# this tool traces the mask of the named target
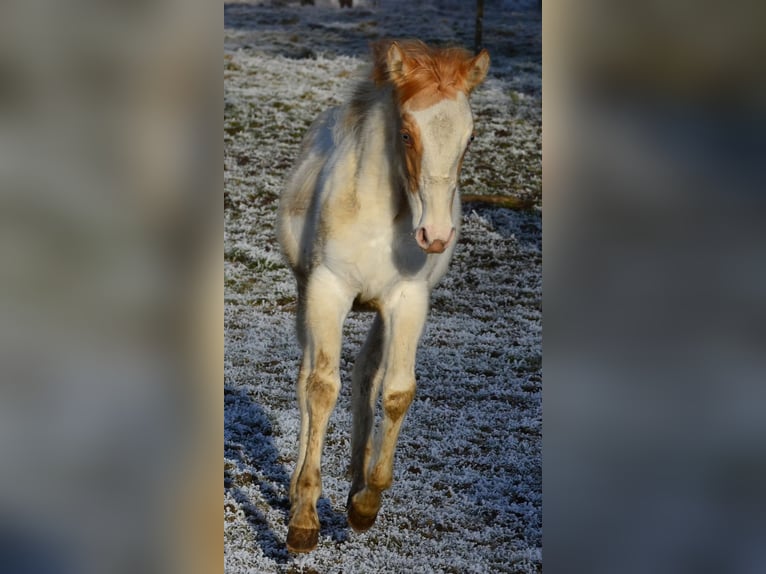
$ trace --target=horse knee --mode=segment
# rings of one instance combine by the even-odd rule
[[[307,387],[309,403],[309,407],[314,413],[319,412],[325,412],[331,410],[335,403],[339,392],[340,385],[331,378],[327,378],[321,375],[314,373],[309,378]]]
[[[320,353],[317,363],[308,378],[307,385],[308,402],[311,409],[320,412],[325,412],[331,410],[334,405],[340,390],[340,382],[338,378],[330,367],[329,362],[324,354]]]
[[[385,413],[392,422],[398,422],[408,409],[414,397],[414,384],[413,388],[402,391],[385,392],[383,398],[383,408]]]

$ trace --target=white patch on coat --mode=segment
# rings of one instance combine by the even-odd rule
[[[430,107],[410,113],[419,127],[422,149],[422,154],[418,197],[412,203],[414,229],[425,228],[430,239],[437,239],[448,242],[455,226],[452,216],[452,206],[457,190],[460,161],[473,130],[473,120],[468,100],[464,94],[458,92],[457,99],[444,99]]]

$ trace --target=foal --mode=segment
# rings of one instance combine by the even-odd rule
[[[381,492],[391,486],[393,455],[402,420],[414,396],[416,348],[425,323],[431,289],[446,272],[453,250],[461,215],[457,184],[463,158],[473,135],[473,122],[467,96],[486,76],[490,56],[484,50],[475,57],[459,48],[435,49],[417,41],[385,41],[374,45],[372,77],[359,83],[347,104],[326,111],[315,121],[305,137],[296,167],[280,200],[277,236],[296,278],[298,295],[297,332],[304,353],[296,386],[301,418],[299,457],[290,488],[291,513],[287,541],[289,551],[310,552],[318,543],[319,525],[316,504],[321,491],[320,461],[327,423],[340,389],[339,362],[343,322],[351,307],[375,310],[377,316],[355,363],[352,378],[353,428],[351,446],[352,482],[347,504],[348,522],[358,532],[372,527],[381,504]],[[382,386],[383,417],[373,443],[374,407]]]

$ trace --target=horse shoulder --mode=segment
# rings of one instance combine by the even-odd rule
[[[321,195],[322,216],[322,227],[330,234],[335,230],[352,224],[357,220],[360,207],[358,192],[359,159],[357,134],[352,131],[347,131],[341,134],[336,133],[336,141],[335,146],[323,166],[318,191]]]

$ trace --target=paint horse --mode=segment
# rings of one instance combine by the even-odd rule
[[[297,280],[297,331],[303,354],[296,388],[301,417],[299,455],[290,486],[291,513],[286,545],[291,552],[309,552],[318,545],[319,525],[316,504],[321,492],[320,460],[327,424],[340,388],[339,364],[343,321],[352,307],[376,311],[376,316],[354,366],[352,377],[353,419],[351,465],[352,482],[347,504],[348,522],[356,532],[372,527],[381,505],[381,493],[392,485],[394,449],[404,416],[415,394],[415,353],[425,323],[431,290],[447,270],[462,215],[457,182],[465,154],[474,135],[468,95],[486,77],[490,56],[483,50],[475,56],[460,48],[432,48],[419,41],[383,41],[374,45],[372,75],[357,85],[347,104],[321,113],[304,138],[299,159],[280,200],[277,228],[279,242]],[[373,441],[376,400],[382,387],[382,417]]]

